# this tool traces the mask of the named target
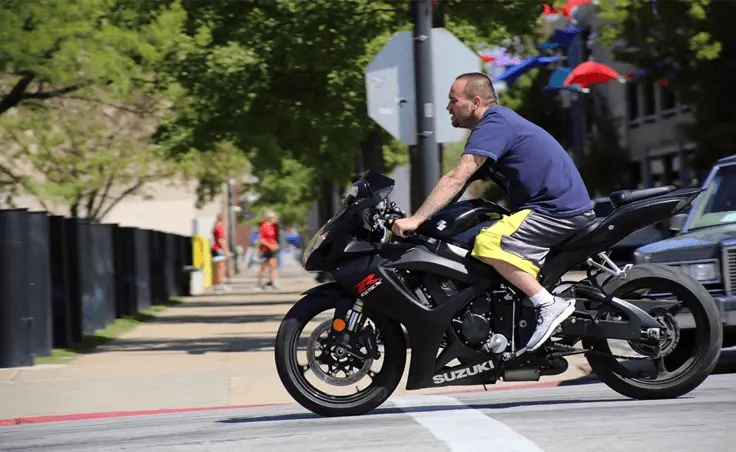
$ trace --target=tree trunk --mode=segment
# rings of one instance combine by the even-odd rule
[[[0,100],[0,115],[19,104],[22,100],[28,86],[34,79],[34,75],[31,73],[27,73],[21,77],[11,91]]]
[[[368,132],[360,147],[360,152],[362,156],[363,168],[366,170],[373,170],[381,173],[385,173],[385,165],[382,144],[383,146],[381,131],[377,128],[371,128]]]

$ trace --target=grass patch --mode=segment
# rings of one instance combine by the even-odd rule
[[[35,364],[52,364],[67,363],[80,355],[94,351],[99,346],[109,343],[144,322],[151,320],[171,306],[176,306],[183,302],[177,298],[172,298],[166,303],[153,306],[149,309],[133,315],[115,319],[114,323],[101,330],[97,330],[93,336],[84,336],[81,342],[73,344],[69,348],[52,349],[51,356],[45,357],[37,357],[33,360]]]

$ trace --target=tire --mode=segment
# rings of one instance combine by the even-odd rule
[[[644,381],[624,377],[616,373],[616,367],[620,364],[613,358],[591,354],[587,358],[592,370],[602,382],[618,393],[631,398],[644,400],[677,398],[697,388],[710,374],[717,364],[723,340],[723,328],[719,313],[715,302],[703,285],[687,275],[670,267],[653,264],[643,264],[632,267],[627,273],[625,279],[611,278],[602,286],[608,295],[620,296],[636,286],[648,287],[654,285],[667,287],[671,293],[677,294],[677,299],[685,302],[695,318],[700,318],[702,324],[694,330],[684,330],[687,334],[683,335],[670,356],[677,361],[684,356],[675,357],[679,350],[693,349],[695,357],[687,357],[682,364],[687,364],[686,370],[676,371],[671,379],[662,382]],[[583,346],[605,352],[610,351],[607,341],[593,338],[584,338]]]
[[[316,414],[327,417],[360,415],[370,412],[386,401],[394,391],[402,378],[406,360],[406,344],[403,332],[399,324],[391,321],[382,321],[380,329],[384,348],[382,367],[369,387],[359,397],[351,396],[330,396],[314,388],[299,372],[296,356],[296,345],[300,334],[309,321],[322,312],[335,308],[337,300],[326,295],[312,294],[304,297],[289,310],[283,320],[278,331],[275,343],[275,358],[278,375],[287,392],[303,407]]]

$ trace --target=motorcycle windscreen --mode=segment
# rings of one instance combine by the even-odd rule
[[[369,170],[363,175],[362,180],[368,184],[373,194],[372,201],[377,204],[386,199],[393,190],[395,186],[395,181],[392,179],[378,172]]]

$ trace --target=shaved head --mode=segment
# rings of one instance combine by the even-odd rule
[[[455,79],[458,81],[464,82],[464,87],[463,92],[467,100],[473,100],[477,95],[481,100],[482,106],[487,107],[492,106],[497,104],[497,96],[491,80],[488,76],[482,73],[476,72],[472,73],[466,73],[459,76]]]
[[[458,76],[451,87],[449,95],[449,101],[447,107],[448,112],[450,112],[452,125],[459,128],[472,129],[481,119],[486,110],[497,105],[497,97],[490,78],[484,74],[476,72],[474,73],[466,73]]]

